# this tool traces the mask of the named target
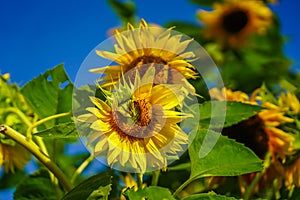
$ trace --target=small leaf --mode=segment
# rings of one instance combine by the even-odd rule
[[[262,102],[268,102],[276,105],[277,104],[277,100],[273,93],[267,88],[266,84],[263,84],[260,89],[260,95],[262,98]]]
[[[236,198],[232,197],[228,197],[221,195],[216,194],[213,192],[209,192],[211,193],[205,193],[193,195],[189,196],[185,198],[182,199],[184,200],[236,200]]]
[[[53,185],[50,180],[48,171],[44,170],[42,170],[24,179],[18,184],[15,192],[14,193],[14,200],[38,200],[43,199],[52,200],[56,200],[57,198],[55,195],[55,191]]]
[[[220,101],[213,101],[214,107],[215,105],[214,110],[218,110],[218,114],[212,117],[211,111],[211,107],[212,103],[208,101],[200,105],[200,126],[203,128],[208,128],[210,124],[212,128],[217,129],[219,128],[228,127],[235,124],[239,123],[241,121],[248,119],[253,116],[255,115],[263,109],[259,106],[232,101],[227,101],[226,105],[224,102]],[[224,116],[225,118],[224,124],[220,122],[223,122]]]
[[[176,199],[172,196],[170,191],[166,188],[155,186],[149,186],[151,187],[147,187],[142,190],[135,191],[132,189],[130,189],[124,192],[123,194],[130,200],[139,200],[144,199],[151,200],[155,200],[159,199],[164,200],[174,200]]]
[[[189,148],[189,153],[191,160],[191,175],[190,179],[196,179],[201,177],[214,176],[234,176],[253,172],[260,171],[263,169],[262,161],[248,148],[242,144],[238,143],[233,140],[221,135],[218,133],[211,130],[202,129],[198,131],[198,132],[195,138]]]
[[[68,122],[66,123],[61,123],[58,125],[53,126],[53,127],[39,132],[34,134],[34,135],[39,136],[45,138],[50,138],[48,139],[57,138],[78,138],[78,134],[74,123],[72,122]]]
[[[67,75],[62,64],[58,66],[50,70],[36,78],[27,83],[21,90],[21,92],[24,96],[27,102],[34,112],[37,113],[40,119],[60,113],[70,112],[72,107],[72,95],[73,85]],[[49,121],[45,123],[47,129],[58,123],[63,122],[67,122],[71,121],[71,117],[63,117],[55,120]]]
[[[99,197],[98,199],[108,199],[108,195],[112,177],[109,172],[103,172],[101,173],[93,176],[84,181],[77,186],[65,195],[62,199],[63,200],[72,200],[93,199],[97,199],[95,196]]]

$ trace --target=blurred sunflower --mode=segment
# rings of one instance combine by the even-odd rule
[[[5,144],[0,142],[0,167],[4,166],[5,171],[14,173],[15,172],[15,168],[16,166],[19,170],[23,170],[23,168],[27,163],[30,159],[30,155],[29,154],[24,148],[19,145],[15,144]]]
[[[293,112],[293,114],[298,114],[300,110],[300,103],[298,99],[295,95],[296,94],[290,93],[292,92],[288,92],[286,93],[281,93],[279,98],[278,102],[280,106],[281,107],[285,107],[289,109],[289,110]]]
[[[272,153],[273,161],[280,157],[284,163],[286,156],[294,154],[294,150],[293,145],[294,137],[291,135],[278,128],[281,124],[294,122],[294,120],[290,118],[285,116],[286,109],[280,107],[273,104],[267,102],[262,105],[265,109],[263,110],[255,116],[238,124],[223,130],[224,134],[234,138],[238,141],[243,143],[250,148],[259,156],[263,159],[268,150]],[[224,88],[221,90],[216,88],[210,89],[210,94],[212,99],[223,100],[237,101],[251,104],[258,105],[257,100],[261,100],[261,96],[257,96],[259,89],[254,91],[250,98],[247,94],[240,91],[231,91],[230,89]],[[243,127],[243,131],[239,130]],[[242,135],[239,133],[243,132]],[[267,150],[266,144],[268,148]]]
[[[103,51],[96,50],[97,55],[117,63],[117,65],[103,67],[89,70],[92,72],[107,75],[100,78],[99,81],[102,87],[107,87],[111,86],[117,82],[122,74],[129,72],[132,68],[138,68],[141,75],[142,75],[146,72],[141,69],[141,66],[156,67],[156,73],[155,82],[162,83],[174,83],[174,78],[177,76],[175,72],[179,73],[186,78],[191,78],[195,79],[196,77],[195,67],[189,62],[196,58],[195,57],[194,53],[186,50],[192,39],[186,40],[179,34],[175,35],[171,32],[172,28],[166,30],[158,26],[153,26],[151,27],[142,19],[138,28],[135,29],[131,24],[128,24],[128,30],[120,32],[116,29],[114,37],[116,41],[114,48],[115,52]],[[191,86],[184,80],[184,84],[189,85],[189,88],[193,90]]]
[[[291,189],[296,186],[296,187],[300,187],[300,157],[298,157],[290,166],[286,167],[285,172],[285,184],[287,188],[287,189]]]
[[[242,143],[251,149],[262,159],[267,159],[266,155],[270,152],[271,154],[270,166],[266,169],[255,191],[259,190],[263,191],[274,184],[274,180],[277,180],[275,186],[273,185],[276,189],[280,189],[285,175],[284,162],[285,164],[287,156],[295,155],[294,143],[295,139],[294,136],[280,129],[279,126],[285,123],[289,123],[294,122],[294,120],[285,116],[287,109],[281,107],[267,102],[260,105],[266,109],[264,109],[256,115],[235,125],[223,129],[222,134],[234,139],[238,142]],[[212,99],[224,100],[226,98],[227,100],[236,101],[258,105],[257,100],[263,99],[258,95],[259,89],[255,90],[250,97],[247,94],[240,91],[232,91],[229,89],[224,88],[221,90],[214,87],[210,92],[210,94]],[[242,193],[245,192],[245,183],[249,185],[255,176],[255,173],[242,176],[243,184],[240,184]]]
[[[96,131],[89,135],[88,145],[92,147],[96,156],[105,155],[108,163],[112,167],[121,168],[125,171],[144,172],[148,170],[161,168],[166,166],[169,157],[177,159],[178,153],[183,151],[182,145],[187,145],[188,141],[188,136],[177,124],[186,118],[191,116],[177,110],[181,103],[180,92],[182,85],[154,85],[155,69],[150,67],[143,76],[140,76],[137,69],[134,82],[129,81],[125,81],[126,77],[122,77],[123,82],[116,86],[114,92],[110,98],[105,102],[95,97],[89,97],[95,106],[87,108],[90,114],[85,114],[78,117],[79,121],[91,122],[91,128]]]
[[[205,25],[203,32],[203,36],[208,39],[212,39],[227,47],[228,46],[233,48],[238,47],[244,44],[251,34],[264,34],[267,28],[271,25],[272,19],[272,11],[261,1],[237,0],[228,0],[223,3],[217,3],[213,5],[214,10],[210,12],[202,10],[200,10],[197,14],[198,19]]]

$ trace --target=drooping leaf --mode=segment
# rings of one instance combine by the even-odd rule
[[[72,107],[72,95],[73,85],[67,75],[64,69],[63,65],[59,65],[54,68],[50,70],[36,78],[27,83],[21,90],[21,91],[29,105],[32,109],[41,119],[59,113],[70,112]],[[49,121],[45,123],[47,129],[53,126],[58,123],[71,121],[71,117],[63,117],[55,120]]]
[[[263,169],[262,161],[248,148],[242,144],[238,143],[233,140],[221,135],[218,133],[211,130],[200,129],[197,134],[189,148],[189,152],[191,161],[191,179],[196,179],[201,177],[214,176],[234,176],[259,171]]]
[[[126,190],[123,194],[130,200],[139,200],[143,199],[152,200],[163,199],[170,200],[174,200],[176,199],[172,196],[170,191],[166,188],[155,186],[149,186],[151,187],[147,187],[141,190],[134,191],[134,189],[130,189]]]
[[[48,171],[44,170],[42,170],[36,173],[35,173],[24,179],[18,184],[16,189],[14,193],[14,200],[41,200],[39,199],[55,200],[57,199],[53,185],[50,180]]]
[[[100,199],[107,200],[110,190],[110,186],[112,177],[110,173],[106,172],[101,173],[93,176],[87,179],[81,183],[65,195],[62,199],[63,200],[77,200],[88,199],[92,200],[93,199]]]
[[[208,101],[200,105],[200,126],[203,128],[208,128],[210,124],[212,128],[217,129],[219,128],[228,127],[232,125],[236,124],[251,117],[255,115],[263,109],[259,106],[232,101],[227,101],[226,103],[221,101],[213,101],[213,102]],[[218,111],[218,113],[214,115],[212,115],[212,104],[213,103],[214,106],[214,110]],[[224,120],[225,117],[225,122]]]
[[[228,197],[221,195],[216,194],[213,192],[209,192],[211,193],[205,193],[192,195],[182,199],[185,200],[236,200],[236,198],[232,197]]]
[[[61,123],[52,127],[48,129],[46,129],[34,134],[34,135],[39,136],[45,138],[51,139],[56,138],[78,138],[78,135],[74,122],[68,122],[64,123]]]
[[[5,173],[1,176],[0,181],[0,189],[3,189],[15,187],[20,181],[21,180],[27,176],[24,171],[16,170],[15,173]]]

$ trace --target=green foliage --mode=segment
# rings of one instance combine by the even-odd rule
[[[224,102],[220,101],[208,101],[200,105],[200,126],[203,128],[208,128],[210,125],[210,128],[217,129],[224,127],[228,127],[238,123],[251,117],[255,115],[263,109],[259,106],[252,105],[239,102],[231,101]],[[213,106],[213,111],[217,112],[217,114],[212,115],[212,104]],[[222,122],[225,117],[224,125]]]
[[[156,186],[149,186],[151,187],[147,187],[141,190],[134,191],[134,189],[130,189],[126,190],[123,194],[127,197],[128,200],[139,200],[143,199],[154,200],[160,199],[165,200],[175,200],[174,196],[173,198],[170,192],[167,188],[164,188]]]
[[[87,179],[81,183],[73,189],[62,198],[62,200],[80,200],[85,199],[92,200],[96,199],[107,200],[111,189],[110,188],[111,181],[112,177],[110,173],[106,172],[101,173],[93,176]]]
[[[51,181],[49,177],[49,173],[45,170],[41,170],[41,171],[35,173],[24,179],[18,184],[16,189],[14,193],[14,200],[38,200],[43,199],[52,200],[56,200],[57,198],[55,194],[55,190],[53,184],[52,186]]]
[[[263,170],[262,162],[253,152],[242,144],[238,143],[233,140],[221,135],[218,133],[211,130],[201,129],[197,134],[190,147],[189,146],[189,151],[191,162],[191,175],[190,179],[195,179],[203,177],[212,176],[234,176]]]
[[[184,200],[235,200],[235,198],[231,197],[221,196],[223,195],[218,195],[213,192],[209,192],[211,193],[204,193],[200,194],[192,195],[183,199]]]
[[[21,91],[30,107],[39,117],[39,118],[43,118],[54,115],[59,113],[70,112],[72,108],[72,95],[73,85],[67,75],[62,64],[58,66],[50,70],[36,78],[32,80],[23,87]],[[48,129],[58,123],[71,121],[70,117],[66,117],[55,120],[49,121],[44,124]]]
[[[129,1],[130,2],[123,2],[119,0],[111,0],[107,1],[109,2],[111,6],[119,16],[121,18],[125,25],[127,25],[128,22],[134,25],[136,24],[135,19],[135,13],[136,11],[134,3]]]

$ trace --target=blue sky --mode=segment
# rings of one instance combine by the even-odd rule
[[[12,80],[22,85],[46,70],[55,66],[61,63],[65,63],[65,67],[72,80],[74,80],[76,73],[84,59],[94,47],[107,38],[107,30],[120,24],[120,20],[106,1],[100,0],[92,0],[88,1],[78,0],[65,0],[61,1],[57,0],[48,1],[30,0],[25,1],[19,0],[1,0],[0,7],[0,73],[10,72],[12,77]],[[197,23],[195,16],[198,6],[190,3],[186,0],[178,0],[174,1],[168,0],[163,1],[157,0],[145,1],[139,0],[135,0],[138,11],[138,16],[144,18],[149,22],[163,24],[172,19],[183,20]],[[300,32],[297,14],[300,8],[298,0],[282,0],[282,3],[274,7],[275,12],[278,13],[282,20],[282,30],[284,34],[290,37],[290,42],[285,46],[286,53],[294,62],[294,68],[300,69],[299,60]]]

